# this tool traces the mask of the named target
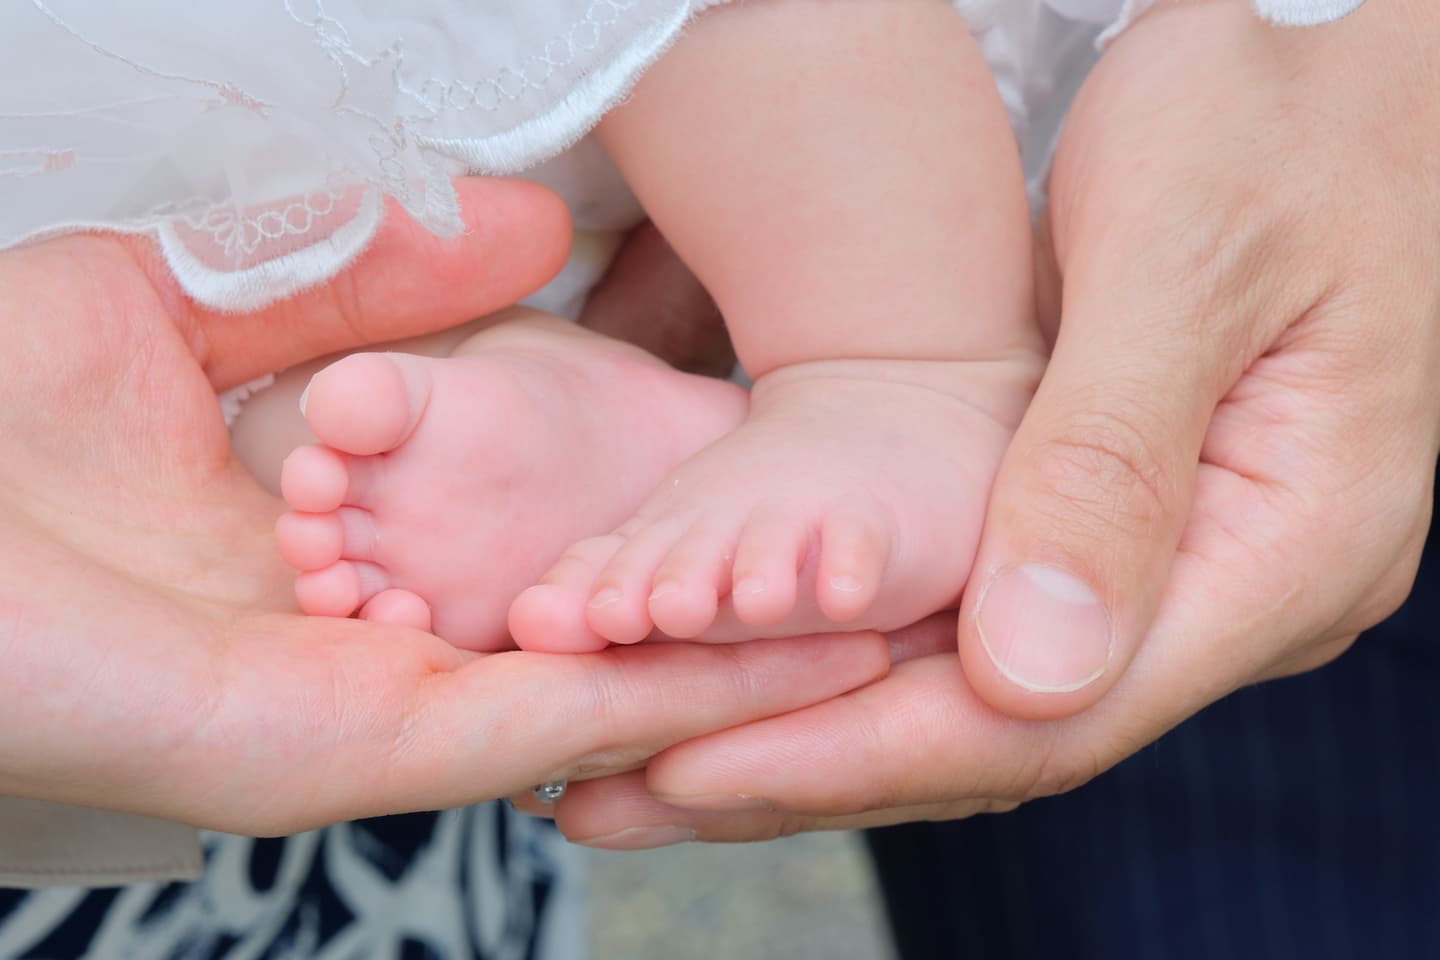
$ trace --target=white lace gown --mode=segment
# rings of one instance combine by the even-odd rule
[[[439,235],[461,230],[449,177],[462,171],[516,174],[575,145],[699,11],[722,0],[144,0],[0,0],[0,248],[61,231],[100,228],[153,234],[188,293],[210,306],[246,310],[326,279],[362,250],[380,221],[386,195]],[[1022,72],[1038,58],[1032,29],[1044,2],[1072,20],[1127,20],[1153,0],[953,0],[976,27],[1017,124],[1025,112]],[[1255,0],[1266,14],[1288,22],[1326,19],[1363,0]],[[613,182],[592,172],[578,192],[592,192]]]
[[[0,247],[60,231],[95,228],[153,233],[186,291],[204,303],[236,310],[252,308],[329,277],[357,253],[374,233],[387,195],[438,235],[461,230],[449,178],[460,172],[507,174],[528,171],[577,143],[698,12],[723,0],[302,0],[153,0],[116,4],[100,0],[6,0],[0,54],[8,82],[0,86]],[[554,176],[582,205],[613,184],[593,152]],[[604,208],[593,229],[613,228],[620,211]],[[966,8],[996,7],[1006,0],[956,0]]]

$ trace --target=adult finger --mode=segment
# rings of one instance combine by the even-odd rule
[[[1124,670],[1154,615],[1189,510],[1202,444],[1218,402],[1285,327],[1326,295],[1322,280],[1275,210],[1252,214],[1243,185],[1206,171],[1245,169],[1242,159],[1209,162],[1188,178],[1171,169],[1151,190],[1146,177],[1161,166],[1142,143],[1113,139],[1064,143],[1056,160],[1047,230],[1060,280],[1060,319],[1052,360],[996,478],[975,568],[960,611],[959,646],[969,680],[985,702],[1017,717],[1059,717],[1079,712],[1099,700]],[[1092,130],[1087,116],[1134,92],[1110,82],[1102,65],[1077,102],[1069,122]],[[1167,160],[1198,134],[1162,117],[1146,136],[1163,145]]]
[[[181,738],[166,751],[168,768],[149,782],[173,784],[214,755],[216,743],[250,744],[230,751],[223,781],[180,819],[258,833],[291,832],[324,823],[394,812],[453,807],[515,793],[545,781],[629,769],[674,743],[825,700],[882,675],[888,664],[883,641],[876,635],[831,636],[727,646],[656,644],[578,657],[512,652],[475,658],[455,667],[457,653],[423,634],[368,629],[358,622],[307,620],[299,630],[267,630],[231,646],[225,691],[212,703],[199,737]],[[263,724],[270,741],[258,751],[254,704],[264,704],[277,719]]]
[[[999,714],[974,695],[953,655],[935,654],[896,665],[883,680],[819,705],[685,743],[652,758],[642,782],[576,786],[559,807],[558,823],[570,838],[597,846],[642,847],[692,839],[723,840],[764,839],[800,830],[862,827],[1003,810],[1025,800],[1077,787],[1253,673],[1257,666],[1215,653],[1242,647],[1244,638],[1293,618],[1293,606],[1276,605],[1269,581],[1254,591],[1242,577],[1216,585],[1208,561],[1186,556],[1176,568],[1184,599],[1163,608],[1161,622],[1126,676],[1104,701],[1078,717],[1049,721],[1021,720]]]
[[[978,698],[952,657],[935,654],[897,664],[884,679],[832,701],[679,745],[650,760],[645,787],[663,806],[581,790],[565,803],[597,809],[562,809],[562,824],[573,837],[604,837],[635,827],[679,826],[703,836],[767,837],[777,829],[874,825],[985,809],[1069,790],[1088,781],[1206,705],[1259,677],[1283,675],[1338,655],[1353,640],[1354,620],[1315,605],[1316,593],[1334,594],[1334,584],[1312,585],[1294,575],[1297,568],[1354,530],[1329,535],[1311,525],[1299,530],[1293,516],[1296,497],[1269,480],[1208,466],[1197,479],[1194,517],[1181,542],[1155,623],[1127,672],[1103,700],[1078,716],[1047,721],[1022,720],[1000,714]],[[1281,448],[1285,461],[1301,456],[1309,438],[1289,443],[1271,436],[1267,449]],[[907,645],[919,651],[925,639],[916,636]],[[928,635],[938,629],[934,621],[919,628]],[[1395,552],[1383,543],[1377,554]]]
[[[887,822],[895,810],[958,811],[1028,796],[1058,735],[1056,725],[1012,719],[989,708],[970,691],[953,650],[900,662],[881,680],[806,709],[700,737],[652,758],[646,772],[648,791],[661,806],[639,803],[632,793],[614,794],[580,786],[559,805],[568,830],[589,837],[603,834],[603,825],[621,829],[672,822],[691,827],[700,823],[691,814],[716,814],[706,820],[712,840],[728,830],[737,839],[756,829],[769,836],[777,813],[817,824],[860,815],[867,822]],[[951,642],[949,618],[938,617],[912,628],[902,645],[913,653]],[[666,804],[687,811],[680,820],[666,821]],[[730,815],[744,815],[728,827],[721,824]],[[573,808],[601,807],[588,813]]]
[[[664,803],[649,793],[643,770],[615,776],[572,784],[552,812],[559,829],[573,842],[604,849],[625,850],[651,849],[683,842],[728,843],[766,840],[820,830],[850,830],[923,820],[955,820],[983,813],[1003,812],[1016,808],[1015,802],[969,799],[925,805],[895,807],[853,816],[821,817],[783,811],[758,803],[753,809],[718,812],[688,809]],[[525,803],[526,813],[535,810]]]
[[[831,819],[800,814],[782,814],[763,801],[755,805],[753,822],[739,828],[728,822],[729,813],[713,813],[670,805],[652,795],[644,783],[643,770],[611,773],[595,779],[571,783],[565,799],[558,803],[542,802],[528,789],[508,798],[516,809],[535,816],[552,817],[560,810],[568,811],[563,826],[577,843],[605,834],[609,823],[616,830],[626,830],[646,823],[690,823],[701,829],[698,839],[717,842],[723,838],[757,839],[770,814],[784,817],[799,830],[822,829],[847,829],[875,824],[870,813],[852,825],[845,817]],[[938,654],[953,664],[953,612],[940,614],[885,636],[889,662],[893,665]],[[977,802],[989,808],[992,804],[968,799],[906,809],[919,815],[922,810],[933,819],[949,819],[977,812]],[[716,802],[727,811],[747,805],[746,797],[725,795],[719,798],[700,799],[699,803]],[[883,815],[896,817],[885,822],[903,822],[906,814],[890,811]],[[816,775],[824,777],[828,771],[808,766]],[[696,802],[693,796],[686,795],[685,802]]]
[[[523,181],[467,178],[454,181],[466,231],[454,238],[437,237],[415,222],[394,201],[388,201],[384,224],[365,252],[329,283],[249,315],[235,315],[207,309],[186,298],[150,242],[126,241],[174,318],[218,391],[309,359],[341,350],[445,329],[512,304],[540,287],[561,268],[569,248],[569,215],[562,201],[543,187]]]

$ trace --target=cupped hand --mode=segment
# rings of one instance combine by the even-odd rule
[[[1112,46],[1074,105],[1056,158],[1041,262],[1050,266],[1060,317],[1052,363],[997,478],[975,580],[961,607],[959,662],[945,621],[930,621],[895,640],[909,658],[878,683],[818,706],[677,746],[652,760],[647,772],[581,785],[562,803],[558,821],[570,837],[606,845],[641,846],[682,838],[747,839],[812,828],[868,825],[996,810],[1080,785],[1238,686],[1324,664],[1397,606],[1409,590],[1427,529],[1440,433],[1440,59],[1440,9],[1422,0],[1394,0],[1319,30],[1285,31],[1262,26],[1239,1],[1162,6]]]
[[[450,806],[500,796],[554,777],[625,768],[686,737],[823,700],[884,672],[887,658],[878,636],[722,648],[661,645],[588,657],[464,654],[425,634],[352,621],[303,618],[292,611],[288,574],[274,553],[270,530],[281,509],[233,460],[214,392],[332,350],[440,329],[506,305],[543,283],[564,258],[568,222],[554,197],[526,184],[476,181],[459,184],[471,229],[457,242],[433,239],[395,211],[370,250],[335,282],[251,317],[213,315],[184,300],[146,243],[78,235],[0,254],[0,735],[0,794],[108,807],[249,834],[287,832],[351,817]]]

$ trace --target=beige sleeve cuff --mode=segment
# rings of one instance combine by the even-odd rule
[[[143,881],[190,879],[197,877],[203,865],[198,837],[193,828],[151,818],[24,799],[0,798],[0,887],[77,886],[111,886]]]

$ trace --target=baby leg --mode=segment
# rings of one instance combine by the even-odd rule
[[[604,140],[655,221],[715,295],[756,386],[746,423],[676,470],[615,533],[577,548],[576,558],[522,598],[526,605],[583,608],[590,627],[614,642],[634,642],[657,628],[670,636],[733,639],[849,626],[884,628],[904,625],[955,602],[970,572],[991,480],[1040,374],[1044,348],[1033,318],[1029,223],[1017,146],[985,62],[964,21],[947,4],[928,0],[841,3],[787,0],[723,6],[701,18],[600,129]],[[522,646],[532,640],[521,617],[514,624]]]

